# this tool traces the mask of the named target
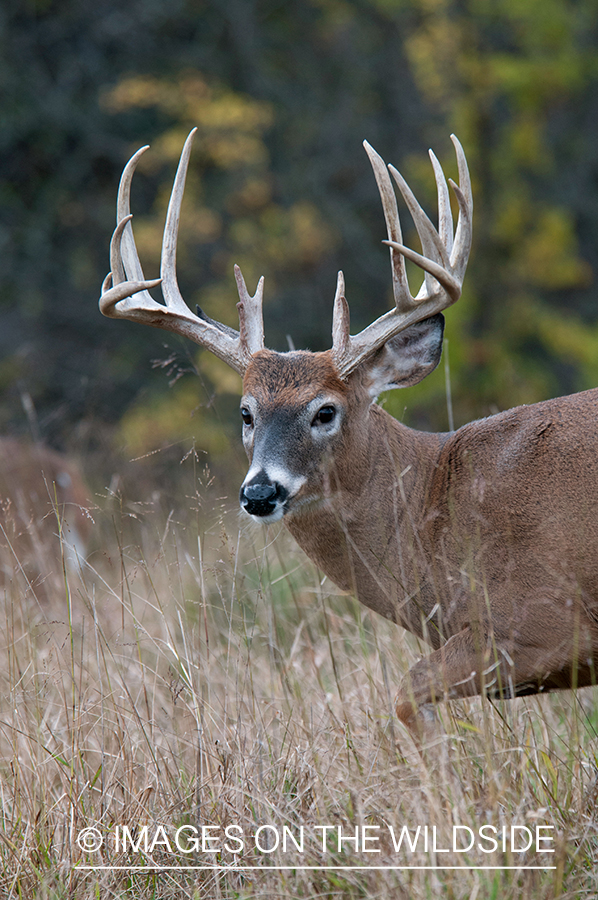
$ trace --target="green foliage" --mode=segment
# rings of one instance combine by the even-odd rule
[[[354,332],[388,309],[392,301],[383,225],[376,187],[359,142],[365,137],[402,170],[427,209],[435,206],[435,187],[424,147],[433,145],[447,171],[456,177],[448,132],[458,133],[471,164],[475,202],[474,245],[463,298],[446,316],[456,424],[494,410],[595,384],[596,334],[595,272],[598,266],[598,213],[596,115],[598,66],[595,53],[598,11],[592,0],[376,0],[309,0],[274,6],[264,0],[238,4],[212,0],[200,5],[139,0],[124,7],[113,0],[4,5],[0,15],[0,70],[5,88],[0,177],[0,236],[5,268],[1,292],[0,374],[4,393],[3,428],[26,428],[20,397],[25,390],[36,404],[42,436],[55,443],[92,441],[100,423],[123,421],[121,431],[137,448],[142,434],[168,440],[196,423],[209,432],[200,388],[192,423],[192,387],[170,387],[161,364],[150,371],[148,361],[178,358],[184,381],[194,381],[189,349],[157,332],[99,319],[95,300],[105,271],[118,174],[129,152],[151,142],[133,185],[135,231],[148,276],[156,273],[164,213],[178,154],[188,129],[198,126],[181,226],[178,275],[185,298],[228,324],[236,325],[233,262],[241,264],[250,288],[265,275],[267,344],[285,350],[287,333],[298,347],[327,348],[336,271],[344,268]],[[389,407],[407,421],[427,427],[446,428],[443,370],[418,388],[388,400]],[[210,376],[202,354],[195,357],[209,391],[232,398],[238,389],[227,376]],[[407,240],[417,241],[405,214]]]
[[[315,205],[300,199],[286,207],[273,198],[273,177],[266,139],[274,114],[272,106],[235,92],[194,72],[188,72],[171,82],[147,76],[126,77],[104,97],[103,106],[112,113],[123,113],[138,109],[156,108],[172,121],[172,126],[157,138],[141,167],[147,173],[175,169],[186,134],[195,124],[198,128],[197,141],[187,185],[185,213],[181,229],[181,268],[192,266],[191,253],[186,249],[200,244],[211,245],[223,237],[224,247],[211,267],[212,282],[198,274],[203,290],[188,298],[191,305],[197,300],[216,316],[227,318],[226,306],[220,302],[224,280],[231,310],[233,261],[241,264],[251,283],[259,279],[257,272],[265,269],[275,288],[277,272],[296,271],[315,265],[334,246],[334,233],[325,225]],[[140,223],[138,240],[140,251],[158,255],[162,237],[162,218],[155,214],[165,210],[170,192],[165,183],[160,190],[150,217]],[[230,324],[236,324],[234,315]]]
[[[583,103],[596,86],[595,48],[589,37],[597,25],[594,4],[554,1],[547,3],[474,0],[462,6],[447,0],[413,2],[418,24],[406,38],[406,48],[417,84],[423,95],[464,142],[473,173],[475,212],[473,259],[467,278],[468,318],[457,317],[451,310],[453,388],[459,423],[475,415],[595,384],[587,360],[598,356],[595,328],[586,327],[572,311],[593,288],[594,274],[588,260],[581,254],[579,228],[574,208],[567,203],[558,174],[566,152],[570,160],[581,151],[571,143],[573,135],[554,131],[569,104]]]
[[[172,120],[173,125],[158,137],[140,165],[140,170],[148,174],[175,169],[186,134],[194,124],[198,127],[197,144],[187,182],[185,208],[179,239],[179,260],[187,281],[194,268],[192,247],[220,245],[219,253],[212,258],[207,282],[205,271],[196,273],[201,290],[186,292],[189,305],[199,304],[206,312],[233,327],[238,326],[234,305],[230,302],[236,291],[232,275],[234,262],[241,264],[249,284],[255,284],[259,278],[257,266],[265,268],[270,289],[276,289],[277,275],[315,265],[330,249],[335,238],[313,205],[302,200],[285,208],[274,201],[269,155],[264,138],[272,122],[272,107],[208,81],[191,71],[174,81],[145,76],[127,76],[103,97],[103,108],[116,115],[134,110],[154,108]],[[203,448],[213,456],[225,455],[230,431],[198,402],[197,383],[186,378],[167,394],[160,392],[145,396],[125,413],[118,433],[132,452],[143,453],[194,432]],[[158,259],[170,186],[162,185],[150,214],[135,222],[136,243],[142,258]],[[198,364],[214,393],[240,395],[240,379],[225,366],[204,353],[198,355]]]

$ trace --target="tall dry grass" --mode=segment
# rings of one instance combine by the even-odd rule
[[[392,697],[400,677],[423,650],[411,637],[337,593],[277,528],[262,532],[240,521],[233,502],[222,501],[205,482],[174,510],[159,502],[123,505],[116,497],[101,500],[95,513],[95,548],[85,566],[43,586],[29,582],[16,563],[3,588],[0,681],[0,897],[411,898],[538,898],[598,896],[596,739],[598,723],[594,690],[494,704],[481,700],[440,706],[436,742],[422,758],[392,714]],[[393,848],[388,829],[436,827],[437,850],[449,849],[455,824],[477,830],[483,825],[554,826],[554,853],[439,852]],[[209,829],[204,850],[185,854],[172,845],[177,828]],[[338,827],[346,838],[365,826],[377,853],[359,852],[347,840],[338,851]],[[93,825],[104,840],[98,852],[83,852],[76,835]],[[222,849],[227,825],[246,842],[242,854]],[[139,850],[114,846],[114,834],[126,825]],[[297,851],[287,835],[299,836],[304,826],[304,852]],[[272,847],[286,825],[287,849]],[[331,826],[325,850],[320,826]],[[156,866],[205,866],[180,871]]]

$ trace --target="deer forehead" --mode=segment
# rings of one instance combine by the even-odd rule
[[[333,396],[342,401],[347,399],[349,394],[348,385],[340,379],[332,360],[330,351],[315,353],[307,351],[294,351],[285,353],[263,350],[253,356],[247,368],[243,383],[244,394],[252,396],[259,405],[285,407],[304,407],[320,395]]]

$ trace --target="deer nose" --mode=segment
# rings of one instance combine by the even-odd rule
[[[248,514],[256,516],[270,516],[276,508],[284,503],[288,495],[287,490],[277,482],[273,482],[269,480],[255,480],[241,487],[240,494],[240,504]]]

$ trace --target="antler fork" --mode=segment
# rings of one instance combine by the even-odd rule
[[[390,248],[395,309],[383,315],[354,337],[349,334],[349,308],[345,298],[343,273],[339,273],[334,307],[332,351],[340,376],[345,379],[364,360],[402,330],[445,309],[459,298],[471,246],[473,203],[469,173],[463,149],[455,136],[451,135],[457,157],[460,184],[450,183],[459,203],[459,216],[456,232],[453,237],[453,224],[448,187],[440,164],[431,150],[430,155],[438,189],[439,229],[435,228],[401,175],[392,165],[388,166],[368,143],[364,142],[378,185],[387,226],[388,238],[385,242]],[[410,211],[422,244],[423,256],[403,244],[396,197],[388,171],[390,171]],[[404,258],[410,259],[425,271],[424,282],[416,297],[411,296],[406,271]]]
[[[117,200],[117,225],[110,244],[111,271],[103,282],[100,309],[105,316],[134,320],[180,334],[207,348],[239,373],[243,374],[253,354],[264,347],[262,311],[263,289],[263,278],[259,281],[255,296],[250,296],[239,267],[235,266],[235,273],[240,300],[238,306],[240,327],[238,332],[208,317],[198,308],[198,316],[192,312],[183,299],[178,286],[176,274],[176,250],[182,200],[192,144],[196,129],[192,129],[185,143],[175,178],[168,208],[162,246],[161,278],[153,280],[145,280],[136,247],[131,224],[130,203],[131,182],[139,159],[149,147],[144,147],[137,151],[127,164],[122,174]],[[148,292],[160,284],[166,305],[154,300]]]

